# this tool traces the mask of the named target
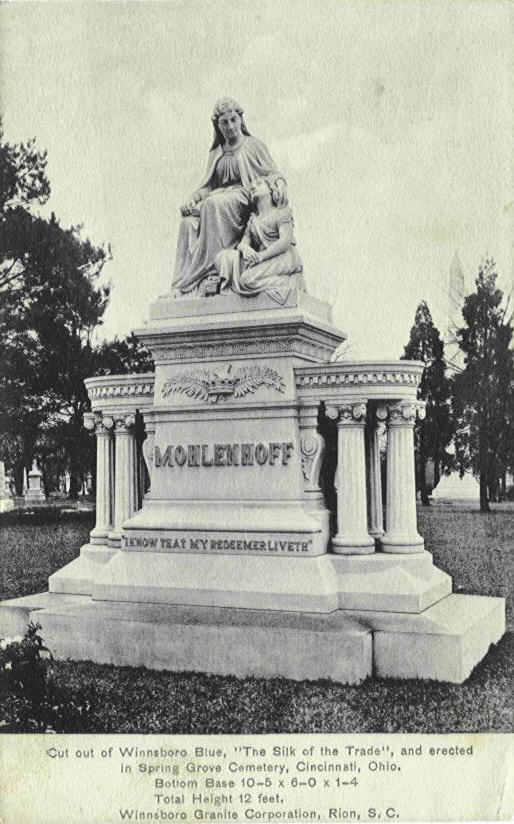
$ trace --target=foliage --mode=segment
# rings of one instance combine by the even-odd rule
[[[37,152],[34,139],[25,144],[12,145],[5,142],[2,123],[0,119],[0,210],[12,209],[19,205],[27,206],[36,202],[43,204],[49,198],[50,188],[46,173],[46,152]]]
[[[2,698],[2,716],[0,720],[0,730],[12,732],[63,732],[70,728],[82,731],[85,719],[91,707],[91,699],[87,698],[80,702],[73,700],[65,686],[58,685],[52,677],[51,654],[45,646],[39,632],[41,625],[30,623],[24,637],[6,638],[0,641],[0,694]],[[95,694],[90,689],[89,694]]]
[[[115,338],[111,341],[104,341],[95,351],[95,374],[101,375],[154,372],[154,363],[150,353],[146,350],[141,341],[132,333],[124,339]]]
[[[481,511],[488,511],[490,493],[514,464],[514,358],[511,346],[513,334],[512,317],[508,317],[501,290],[496,287],[497,276],[494,261],[486,259],[480,266],[476,284],[476,291],[465,298],[462,313],[465,325],[457,331],[460,346],[464,354],[464,370],[455,377],[455,408],[459,423],[459,432],[456,441],[457,455],[462,470],[470,466],[480,475],[480,499]]]
[[[24,637],[6,638],[0,641],[0,693],[2,697],[2,704],[15,709],[15,723],[21,724],[33,722],[36,731],[44,728],[41,712],[46,697],[47,667],[49,652],[38,633],[40,625],[30,624]],[[9,699],[14,699],[11,704]],[[13,723],[12,716],[9,720]]]
[[[451,392],[451,385],[446,375],[446,365],[444,357],[444,345],[439,332],[435,326],[427,303],[423,300],[417,307],[414,324],[411,329],[409,342],[404,349],[403,359],[422,361],[425,365],[420,384],[419,397],[426,402],[426,419],[417,422],[415,431],[416,447],[417,478],[423,504],[428,505],[429,501],[426,483],[426,467],[428,459],[432,459],[439,470],[443,470],[447,461],[446,448],[451,442],[454,431],[450,400]]]
[[[63,228],[53,213],[48,220],[33,213],[33,207],[46,201],[51,193],[46,173],[46,153],[37,152],[34,141],[13,146],[4,142],[0,126],[0,435],[2,439],[2,457],[14,470],[19,494],[24,467],[30,467],[43,426],[47,434],[53,430],[53,438],[69,457],[72,480],[72,496],[77,492],[79,465],[88,461],[88,435],[82,429],[83,414],[89,405],[82,379],[94,372],[95,357],[92,342],[92,333],[101,320],[109,299],[109,285],[99,285],[98,278],[111,252],[82,238],[80,226]]]

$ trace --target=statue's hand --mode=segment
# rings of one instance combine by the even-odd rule
[[[259,258],[258,253],[247,244],[240,244],[239,248],[243,257],[246,262],[250,264],[254,264],[258,262]]]
[[[288,200],[287,189],[285,180],[281,178],[277,178],[274,182],[274,186],[276,194],[276,205],[280,208],[288,204]]]
[[[196,201],[193,199],[188,202],[180,207],[180,211],[183,217],[186,217],[190,215],[199,215],[199,210]]]

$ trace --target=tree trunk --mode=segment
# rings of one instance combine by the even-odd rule
[[[490,478],[490,469],[487,446],[488,444],[487,431],[483,421],[483,411],[479,409],[479,415],[482,419],[482,424],[479,429],[478,433],[479,449],[479,474],[480,496],[480,513],[486,513],[490,512],[488,492],[488,486]]]
[[[15,488],[15,492],[16,496],[21,497],[23,493],[24,473],[25,467],[23,459],[17,461],[14,467],[13,472],[13,477]]]
[[[487,472],[480,472],[480,513],[490,513],[489,501],[487,491]]]
[[[80,488],[80,483],[78,463],[75,450],[73,449],[70,456],[70,480],[68,497],[73,500],[77,500]]]
[[[429,506],[430,504],[426,480],[426,475],[427,459],[425,445],[425,434],[423,424],[422,422],[420,426],[418,446],[418,488],[420,492],[421,502],[423,506]]]
[[[434,489],[438,484],[441,478],[440,463],[439,459],[434,459],[434,478],[433,485]]]

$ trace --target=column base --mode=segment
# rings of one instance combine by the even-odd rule
[[[94,545],[104,546],[108,544],[109,528],[99,528],[95,527],[90,534],[90,539],[89,544]]]
[[[385,533],[380,540],[380,552],[396,554],[422,552],[424,551],[424,540],[419,534],[409,535],[397,535],[390,536]]]
[[[348,536],[340,537],[336,535],[332,540],[332,552],[336,554],[354,555],[371,554],[375,553],[375,542],[374,538],[368,535],[364,536]]]
[[[94,582],[103,566],[109,562],[118,550],[110,548],[105,544],[86,544],[82,546],[78,557],[49,577],[49,592],[76,595],[91,595],[93,590]]]

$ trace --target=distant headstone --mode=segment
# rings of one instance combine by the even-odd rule
[[[443,475],[432,493],[433,500],[468,500],[479,501],[480,497],[480,489],[479,484],[472,474],[467,472],[461,478],[458,472],[454,472],[449,475]]]
[[[8,483],[6,478],[4,462],[0,460],[0,512],[4,512],[12,510],[14,507],[14,502],[10,496]]]
[[[37,503],[44,502],[46,498],[42,485],[42,474],[38,468],[34,459],[32,468],[28,475],[28,488],[25,498],[27,503]]]

